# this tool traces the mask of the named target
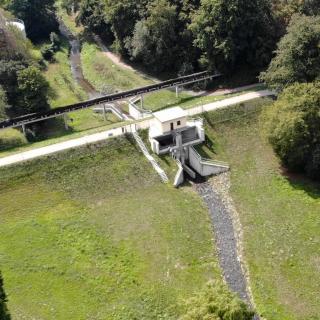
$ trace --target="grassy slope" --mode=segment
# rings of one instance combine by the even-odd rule
[[[116,90],[120,91],[127,90],[152,84],[153,82],[146,78],[142,77],[140,73],[125,69],[114,64],[107,56],[103,54],[95,44],[84,43],[82,49],[82,61],[85,78],[99,91],[112,92]],[[144,99],[144,107],[153,111],[178,105],[184,108],[188,108],[206,103],[217,101],[225,98],[225,96],[218,96],[214,97],[210,96],[204,97],[194,97],[185,92],[180,92],[178,99],[176,96],[175,90],[163,90],[158,92],[146,95]]]
[[[98,150],[94,147],[80,149],[46,159],[38,160],[31,163],[0,171],[0,262],[9,299],[9,307],[14,319],[156,319],[177,318],[178,308],[176,303],[199,288],[210,278],[220,278],[213,247],[211,227],[207,211],[198,197],[188,188],[177,190],[161,183],[149,164],[130,142],[124,139],[112,141]]]
[[[319,218],[320,206],[320,188],[309,182],[302,179],[289,179],[283,175],[279,168],[279,164],[271,148],[261,136],[261,127],[255,115],[249,121],[239,117],[237,121],[217,124],[212,123],[222,118],[217,113],[208,117],[212,124],[208,132],[217,153],[216,158],[227,161],[231,164],[232,194],[240,214],[244,230],[245,248],[246,258],[249,265],[252,286],[254,295],[259,311],[269,320],[296,320],[319,319],[320,315],[319,293],[320,289],[320,222]],[[213,154],[207,149],[203,149],[204,153]]]

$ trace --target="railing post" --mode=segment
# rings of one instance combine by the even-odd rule
[[[104,121],[107,121],[106,114],[106,108],[104,103],[103,106],[103,111]]]
[[[179,98],[179,86],[176,86],[176,98]]]
[[[25,124],[22,124],[22,130],[25,137],[26,137],[26,131]]]
[[[66,113],[64,114],[63,115],[64,123],[66,131],[67,130],[69,130],[68,122],[68,118]]]
[[[142,94],[141,97],[141,109],[144,109],[144,98]]]

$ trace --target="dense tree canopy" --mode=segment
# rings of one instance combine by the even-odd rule
[[[131,42],[131,52],[133,57],[140,60],[153,71],[161,71],[168,70],[171,68],[175,69],[175,66],[178,62],[179,53],[177,45],[178,40],[177,33],[177,25],[176,6],[171,5],[167,0],[157,0],[157,1],[148,6],[147,18],[137,23],[135,27],[133,38]]]
[[[11,318],[8,310],[6,305],[7,299],[3,286],[3,281],[1,273],[0,274],[0,319],[3,320],[10,320]]]
[[[47,81],[40,71],[40,70],[35,67],[31,66],[27,68],[18,72],[18,78],[17,78],[19,98],[19,110],[18,108],[14,110],[15,115],[28,114],[38,112],[45,111],[49,109],[48,99],[48,95],[49,85]]]
[[[0,85],[0,120],[6,119],[6,113],[7,99],[6,94],[2,87]]]
[[[280,158],[283,164],[291,170],[301,172],[305,171],[311,178],[320,179],[320,86],[320,81],[307,84],[295,84],[285,89],[274,104],[266,113],[266,126],[268,138],[276,153]]]
[[[17,17],[23,20],[25,24],[28,37],[33,40],[38,40],[43,38],[47,38],[52,31],[58,31],[58,25],[55,16],[55,7],[54,9],[55,1],[53,0],[11,0],[7,8]]]
[[[199,67],[199,62],[206,62],[205,67],[224,69],[236,69],[239,65],[252,67],[260,69],[269,63],[275,46],[275,40],[274,32],[275,24],[269,0],[174,0],[121,0],[117,1],[109,0],[81,0],[78,21],[82,23],[90,30],[104,35],[108,34],[109,42],[113,42],[114,46],[119,53],[132,59],[143,63],[144,66],[153,71],[167,71],[180,73],[191,72]]]
[[[210,282],[201,292],[189,300],[185,302],[186,314],[179,319],[182,320],[198,320],[202,319],[215,320],[252,320],[254,314],[244,302],[239,299],[236,295],[228,290],[226,286],[217,282]]]
[[[320,77],[320,16],[311,17],[295,15],[292,20],[288,28],[287,34],[282,38],[278,46],[275,57],[272,61],[267,71],[261,75],[261,79],[266,82],[269,86],[280,90],[289,85],[296,82],[310,82]]]
[[[81,0],[79,12],[77,18],[77,22],[82,24],[88,29],[92,32],[95,32],[104,35],[109,33],[110,25],[108,25],[105,13],[105,3],[100,0]]]
[[[144,0],[120,0],[116,1],[110,0],[106,0],[106,18],[110,25],[115,38],[115,45],[118,51],[122,53],[126,53],[125,46],[126,42],[128,42],[132,36],[134,28],[136,23],[142,16],[148,1]]]
[[[273,21],[270,4],[265,0],[232,0],[228,1],[220,0],[202,0],[200,8],[195,15],[192,23],[190,27],[194,34],[195,38],[194,42],[204,53],[205,62],[214,69],[228,69],[233,68],[238,64],[248,64],[252,66],[262,66],[269,62],[274,44],[273,31]]]

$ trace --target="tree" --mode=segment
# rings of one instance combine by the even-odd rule
[[[202,63],[213,69],[225,70],[229,71],[242,64],[254,67],[260,67],[269,63],[274,46],[275,40],[273,36],[274,32],[274,22],[269,1],[267,0],[202,0],[199,10],[197,10],[192,20],[190,28],[193,33],[195,38],[194,45],[203,51]]]
[[[107,21],[105,10],[105,3],[99,0],[81,0],[80,7],[76,22],[84,25],[88,29],[93,32],[97,33],[101,35],[110,35],[110,26]]]
[[[44,38],[48,38],[50,33],[58,30],[58,24],[56,20],[55,13],[55,0],[12,0],[10,4],[8,5],[8,9],[13,12],[14,15],[24,21],[26,27],[26,31],[29,38],[34,41],[40,40]]]
[[[178,56],[179,51],[177,45],[178,41],[177,30],[177,20],[176,7],[172,5],[171,6],[167,0],[156,0],[148,6],[148,14],[147,18],[136,23],[130,49],[131,54],[135,59],[143,62],[150,70],[160,72],[166,70],[175,70],[178,63],[179,65]]]
[[[62,0],[61,2],[61,6],[69,15],[74,13],[79,10],[80,6],[80,1],[76,0]]]
[[[303,15],[295,15],[292,20],[288,28],[287,33],[281,40],[276,51],[276,55],[273,59],[267,71],[261,74],[261,80],[266,82],[271,87],[280,90],[296,82],[311,82],[320,76],[320,16],[310,17]]]
[[[48,95],[49,85],[47,81],[42,74],[36,67],[31,66],[27,68],[18,72],[18,76],[17,80],[18,84],[19,104],[18,106],[14,106],[10,108],[11,116],[16,116],[44,111],[47,111],[49,108],[48,99]]]
[[[320,175],[320,159],[319,155],[320,147],[320,81],[314,83],[296,84],[290,86],[283,91],[276,102],[266,112],[264,116],[267,136],[276,153],[287,168],[292,171],[301,172],[305,172],[312,178],[319,179]]]
[[[18,76],[18,72],[24,69],[28,66],[27,62],[24,60],[1,60],[0,67],[0,84],[3,88],[7,95],[9,105],[15,105],[18,103],[17,100],[19,94],[18,91],[18,82],[17,80]]]
[[[315,15],[319,14],[320,10],[320,2],[317,0],[272,0],[273,11],[276,16],[280,21],[283,27],[286,27],[289,23],[293,15],[299,13],[297,14]]]
[[[240,320],[253,320],[254,312],[250,310],[250,308],[233,293],[229,291],[225,285],[217,282],[210,282],[203,290],[185,303],[186,313],[179,320],[197,320],[201,319],[216,320],[229,320],[233,319]]]
[[[3,287],[3,281],[1,273],[0,274],[0,319],[3,320],[10,320],[11,318],[6,304],[7,300],[6,294]]]
[[[2,87],[0,85],[0,120],[2,120],[6,119],[6,115],[7,99],[6,94]]]
[[[117,50],[122,54],[126,54],[126,44],[132,36],[134,28],[136,23],[141,17],[148,1],[144,0],[106,0],[106,6],[105,8],[106,18],[110,25],[115,38],[115,45]]]

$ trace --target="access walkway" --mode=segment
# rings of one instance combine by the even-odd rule
[[[67,141],[58,143],[51,145],[22,152],[6,157],[0,158],[0,167],[3,167],[14,164],[59,152],[93,143],[99,142],[116,136],[121,136],[127,132],[131,132],[130,125],[125,125],[115,129],[111,129],[103,132],[84,136],[76,139],[72,139]],[[263,90],[262,91],[252,92],[208,104],[198,107],[192,108],[187,110],[189,116],[192,116],[200,114],[204,112],[212,111],[255,99],[258,98],[275,95],[273,91]],[[145,129],[149,128],[150,122],[150,118],[136,124],[138,129]]]

